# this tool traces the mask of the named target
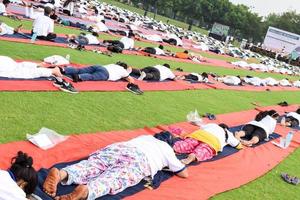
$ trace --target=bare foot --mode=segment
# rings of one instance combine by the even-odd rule
[[[191,153],[193,154],[189,154],[187,158],[181,160],[182,163],[186,165],[187,165],[196,160],[196,158],[195,154]]]
[[[54,197],[56,196],[57,188],[57,186],[60,181],[60,174],[58,169],[56,168],[52,168],[48,174],[48,175],[43,185],[43,190],[44,188],[45,194],[46,192],[49,196]]]
[[[77,186],[73,192],[69,194],[61,196],[55,197],[55,200],[83,200],[87,199],[88,195],[88,190],[87,186],[83,185],[78,185],[80,186]]]

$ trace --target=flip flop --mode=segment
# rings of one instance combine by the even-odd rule
[[[294,177],[289,175],[286,173],[282,173],[281,175],[282,179],[288,183],[295,185],[298,185],[300,183],[300,179],[298,177]]]

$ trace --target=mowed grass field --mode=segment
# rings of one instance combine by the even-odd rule
[[[147,92],[141,96],[134,95],[128,92],[81,92],[75,96],[61,92],[0,92],[0,135],[0,143],[24,140],[27,133],[35,133],[42,127],[47,127],[65,135],[74,134],[81,134],[102,131],[132,129],[184,121],[187,113],[192,110],[196,109],[201,113],[211,112],[216,114],[240,111],[253,108],[252,102],[260,102],[263,106],[272,105],[285,100],[291,104],[300,102],[300,92],[247,92],[216,90],[196,90],[192,91],[156,92]],[[300,176],[300,151],[298,149],[269,173],[246,185],[234,190],[220,194],[212,198],[225,200],[230,199],[297,199],[300,194],[299,187],[284,183],[279,176],[281,171]],[[0,55],[7,55],[15,59],[32,60],[38,61],[49,55],[71,55],[71,62],[86,64],[104,64],[113,63],[120,60],[137,67],[143,67],[163,63],[167,61],[152,58],[138,56],[116,55],[109,57],[89,52],[82,52],[66,48],[50,47],[0,41]],[[269,76],[280,79],[288,76],[253,72],[192,64],[172,62],[168,62],[173,69],[180,67],[189,72],[197,72],[208,71],[220,74],[245,75],[253,75],[261,77]],[[61,33],[78,32],[75,30],[62,27],[56,29]],[[27,21],[22,23],[30,29],[31,23]],[[7,23],[17,23],[12,20]],[[294,81],[300,77],[293,77]]]

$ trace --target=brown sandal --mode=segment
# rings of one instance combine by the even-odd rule
[[[88,195],[88,190],[86,186],[84,185],[80,185],[78,186],[77,186],[73,192],[69,194],[61,196],[56,197],[55,200],[83,200],[87,199]]]

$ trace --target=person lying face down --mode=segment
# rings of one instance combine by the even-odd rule
[[[43,77],[49,77],[53,76],[57,77],[61,77],[63,76],[60,71],[61,70],[57,67],[53,68],[45,68],[44,63],[39,63],[39,64],[31,62],[17,62],[12,59],[12,58],[5,56],[0,56],[0,77],[13,78],[27,79],[31,79]]]
[[[178,160],[172,148],[165,142],[159,140],[149,135],[143,135],[125,142],[115,143],[98,150],[90,155],[87,160],[84,160],[76,164],[71,165],[59,170],[56,167],[51,169],[43,185],[44,191],[49,195],[57,200],[72,200],[83,199],[92,200],[108,194],[114,195],[129,187],[136,185],[143,179],[148,176],[153,178],[156,173],[166,167],[167,167],[169,171],[173,172],[180,177],[185,178],[189,177],[185,165]],[[72,193],[62,196],[56,196],[57,192],[57,186],[60,182],[65,185],[78,184],[78,185]]]
[[[122,51],[123,50],[129,50],[134,48],[134,38],[135,36],[133,32],[131,31],[130,30],[128,36],[125,36],[123,37],[119,40],[104,40],[103,43],[107,45],[108,45],[107,49],[113,52],[116,52],[115,48],[116,49],[120,49],[120,54]]]
[[[81,33],[77,36],[74,34],[67,34],[67,39],[69,43],[83,46],[88,45],[96,45],[100,44],[100,42],[97,37],[99,36],[98,33],[93,32],[92,34],[88,33],[87,34],[83,33]]]
[[[17,26],[19,27],[14,28],[9,26],[3,22],[0,21],[0,36],[5,35],[12,35],[16,33],[20,32],[20,31],[22,27],[22,25]]]
[[[232,85],[236,86],[238,85],[242,85],[243,82],[242,81],[240,77],[241,76],[223,76],[221,77],[217,77],[216,80],[220,82],[224,83],[228,85]]]
[[[32,168],[33,163],[33,159],[25,153],[21,152],[17,153],[16,157],[12,158],[12,163],[8,170],[0,170],[0,192],[1,196],[0,199],[7,200],[29,200],[25,197],[32,194],[38,184],[38,180],[37,173],[33,167]]]
[[[143,50],[143,52],[155,55],[166,55],[166,52],[164,50],[164,46],[162,45],[157,46],[159,47],[146,47],[141,49],[142,52]]]
[[[281,125],[291,127],[299,127],[300,123],[300,108],[299,108],[294,112],[290,112],[285,115],[281,120]]]
[[[168,79],[173,80],[174,80],[176,76],[174,74],[170,69],[170,65],[168,64],[164,64],[162,65],[158,65],[146,67],[142,69],[132,69],[131,75],[134,76],[139,76],[138,80],[159,81],[163,81]]]
[[[277,120],[279,116],[277,112],[274,110],[270,110],[268,111],[263,111],[257,114],[254,121],[251,121],[244,126],[241,131],[236,132],[235,134],[237,139],[239,139],[243,145],[250,146],[251,146],[265,140],[269,138],[269,135],[273,133],[276,127]]]
[[[212,123],[204,125],[200,129],[192,133],[181,135],[183,138],[183,140],[178,141],[174,144],[173,148],[176,153],[189,153],[188,157],[181,162],[188,164],[194,161],[203,161],[208,160],[212,158],[220,152],[222,152],[224,147],[227,145],[229,145],[238,149],[242,148],[240,141],[234,137],[233,133],[228,130],[228,126],[225,124],[218,124]]]
[[[179,76],[176,77],[177,80],[179,80],[194,81],[203,83],[207,83],[209,82],[208,75],[206,72],[201,73],[203,74],[195,73],[191,73],[187,75]]]
[[[81,68],[69,67],[65,67],[62,71],[63,74],[72,78],[74,82],[87,81],[117,81],[121,79],[124,79],[130,83],[134,83],[134,79],[129,75],[132,69],[133,68],[129,67],[126,63],[120,62],[115,63],[117,64],[112,64],[101,66],[100,65],[92,66]]]

